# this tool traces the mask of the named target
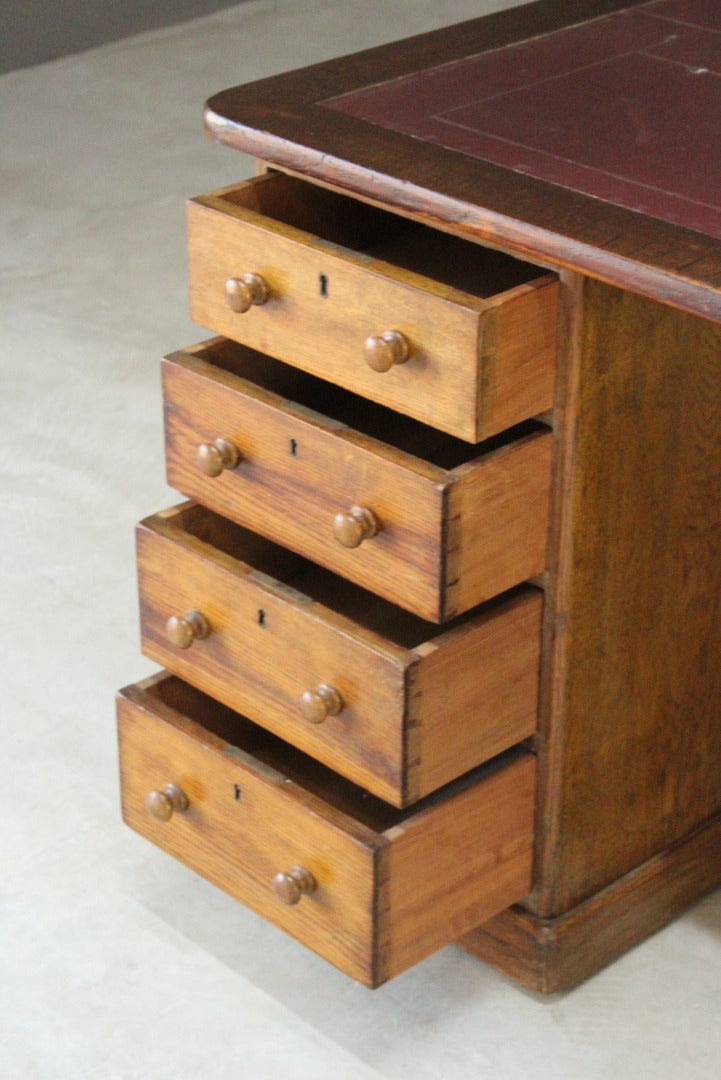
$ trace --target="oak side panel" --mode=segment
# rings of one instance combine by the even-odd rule
[[[560,914],[683,837],[721,808],[721,443],[721,326],[599,283],[586,282],[575,421],[567,437],[574,450],[568,473],[570,508],[559,544],[562,573],[554,615],[556,642],[553,710],[539,747],[546,799],[541,806],[535,912],[543,917]]]
[[[521,898],[530,890],[531,880],[536,761],[529,753],[493,774],[383,834],[391,845],[384,853],[387,877],[379,898],[379,923],[384,933],[378,944],[378,980],[388,979]]]
[[[487,615],[475,618],[472,625],[449,631],[440,639],[416,650],[418,660],[408,671],[408,771],[406,796],[409,802],[466,771],[473,764],[487,760],[536,732],[543,595],[536,591],[513,597]]]
[[[550,431],[539,432],[489,455],[481,470],[462,467],[455,472],[455,479],[448,491],[448,512],[446,562],[446,603],[444,619],[523,581],[541,574],[546,568],[553,439]]]

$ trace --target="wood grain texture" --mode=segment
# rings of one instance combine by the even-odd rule
[[[371,980],[373,968],[374,865],[384,841],[373,832],[329,806],[253,758],[252,751],[234,755],[231,744],[215,736],[198,723],[164,704],[154,691],[152,682],[122,691],[117,700],[123,818],[129,826],[308,946],[319,948],[329,961],[363,982]],[[276,901],[272,885],[275,874],[298,864],[306,865],[319,884],[316,893],[291,908]],[[179,783],[189,798],[188,811],[160,824],[143,808],[146,792],[170,780]]]
[[[721,878],[718,837],[721,809],[721,243],[716,239],[328,109],[331,97],[634,5],[614,0],[543,0],[531,6],[219,95],[205,112],[213,134],[280,167],[189,204],[192,315],[199,321],[287,363],[300,379],[331,380],[387,406],[387,431],[341,416],[336,387],[310,402],[294,397],[294,378],[270,387],[196,352],[165,364],[169,475],[179,488],[322,563],[321,524],[351,506],[369,507],[380,530],[351,552],[340,548],[327,565],[352,579],[360,559],[376,560],[355,579],[440,622],[522,576],[538,573],[547,597],[526,586],[442,630],[195,506],[173,509],[142,524],[138,535],[144,649],[152,656],[262,726],[225,719],[214,736],[201,730],[220,706],[210,702],[185,720],[194,691],[131,691],[121,704],[126,815],[137,827],[264,914],[272,879],[303,865],[319,888],[282,911],[281,924],[372,986],[453,938],[541,991],[570,986],[660,925]],[[410,432],[404,412],[473,443],[554,405],[553,432],[522,433],[462,457],[443,436]],[[272,831],[237,852],[235,809],[215,807],[215,790],[249,786]],[[389,370],[371,372],[363,357],[365,339],[391,330],[412,344]],[[261,272],[268,301],[233,313],[225,301],[225,280]],[[532,735],[539,763],[522,756],[467,787],[467,769]],[[159,822],[142,810],[142,795],[176,784],[190,799]],[[262,434],[271,445],[254,489],[241,490],[257,460]],[[206,455],[213,478],[192,470],[197,440],[216,447]],[[183,619],[180,645],[171,646],[164,629],[171,614]],[[209,636],[186,633],[194,609],[208,618]],[[279,756],[264,743],[273,732],[293,743]],[[298,747],[337,771],[330,777],[316,761],[298,765]],[[215,441],[228,436],[239,449],[223,456]],[[348,777],[384,800],[349,792]],[[537,821],[531,875],[533,788]],[[550,521],[547,481],[554,468]]]
[[[558,283],[538,282],[536,287],[524,286],[505,298],[493,303],[484,317],[481,330],[481,351],[482,355],[478,431],[485,436],[507,428],[527,417],[538,415],[553,405],[557,363]]]
[[[409,803],[528,736],[534,730],[537,705],[540,593],[527,589],[442,631],[240,529],[191,504],[145,520],[137,529],[143,651],[152,659],[397,806]],[[166,635],[167,618],[193,609],[202,612],[212,629],[208,637],[185,649],[172,646]],[[309,723],[302,714],[302,694],[325,682],[336,689],[345,705],[341,713],[318,724]],[[447,683],[450,668],[460,688],[458,702]],[[417,727],[413,755],[407,732]],[[409,782],[411,765],[417,770]]]
[[[668,923],[707,892],[721,884],[721,816],[717,815],[680,841],[628,873],[569,911],[554,919],[542,919],[520,906],[512,907],[477,928],[458,942],[464,948],[534,990],[545,993],[568,990]]]
[[[550,276],[529,265],[343,197],[276,172],[188,202],[188,231],[191,316],[196,322],[473,443],[549,408],[552,404],[558,283]],[[399,331],[410,344],[410,358],[386,372],[373,371],[364,360],[365,339],[390,330]],[[225,301],[225,280],[248,271],[260,274],[270,290],[267,302],[239,315]],[[454,284],[460,275],[466,291]],[[361,231],[366,218],[370,237]],[[308,209],[319,202],[317,215]],[[311,224],[321,235],[306,231]]]
[[[574,402],[564,421],[569,453],[560,482],[565,505],[563,527],[556,535],[551,563],[560,567],[548,600],[555,635],[550,713],[543,709],[539,738],[541,809],[533,910],[543,918],[559,915],[682,838],[721,808],[721,550],[721,328],[716,324],[594,282],[587,282],[580,298],[581,341],[573,359]]]
[[[221,339],[168,357],[162,365],[168,483],[184,494],[431,621],[445,621],[545,570],[550,473],[551,432],[540,428],[499,447],[496,440],[475,450],[421,425],[400,424],[394,415],[359,399],[343,400],[343,415],[385,437],[386,442],[315,410],[319,403],[333,412],[338,394],[297,372],[292,387],[274,367],[272,379],[267,359]],[[376,536],[351,550],[333,537],[334,517],[356,505],[369,507],[380,527]],[[241,456],[237,468],[209,477],[196,463],[198,446],[220,437],[230,440]]]
[[[516,742],[536,734],[543,593],[539,591],[528,593],[524,591],[469,623],[465,623],[415,650],[418,659],[408,670],[407,759],[406,798],[411,802],[464,771],[465,763],[495,755],[508,747],[510,730]]]
[[[299,592],[284,590],[278,581],[282,571],[270,575],[267,567],[237,546],[237,558],[197,539],[182,526],[179,514],[174,520],[154,518],[140,526],[137,533],[143,651],[150,657],[234,709],[246,715],[390,801],[398,800],[403,789],[403,709],[406,651]],[[203,612],[213,629],[208,638],[186,650],[175,649],[167,640],[164,626],[169,615],[194,607]],[[301,710],[302,694],[325,682],[336,687],[347,705],[342,714],[318,725],[308,723]],[[287,562],[281,549],[276,549],[279,562]]]
[[[464,790],[384,833],[391,846],[385,853],[387,878],[380,892],[379,901],[383,930],[378,969],[381,978],[390,978],[470,928],[484,922],[490,910],[503,911],[511,894],[525,895],[531,887],[535,785],[535,759],[528,754],[484,782],[483,798],[475,787]]]
[[[206,107],[205,124],[215,138],[271,163],[456,227],[459,231],[552,266],[584,271],[600,280],[721,320],[721,243],[714,238],[460,153],[338,113],[321,103],[343,94],[550,32],[638,4],[639,0],[543,0],[417,37],[215,94]]]
[[[491,916],[522,897],[529,886],[535,761],[528,753],[480,773],[471,783],[413,814],[386,813],[387,822],[374,828],[314,794],[318,769],[313,762],[297,755],[290,775],[284,773],[282,744],[274,752],[263,745],[262,736],[238,717],[235,732],[226,731],[233,719],[214,722],[215,704],[174,680],[169,694],[167,676],[161,674],[118,694],[118,717],[123,815],[125,822],[149,839],[362,982],[374,987],[443,945],[480,918]],[[188,808],[161,823],[144,810],[147,791],[175,782],[188,794]],[[316,889],[291,906],[279,902],[273,891],[273,878],[299,864],[313,876]],[[303,784],[303,769],[310,770],[309,788]],[[359,792],[354,798],[363,814]],[[320,786],[332,787],[325,776]]]
[[[548,430],[527,437],[489,454],[483,461],[482,467],[459,466],[453,484],[448,486],[446,536],[445,615],[463,612],[480,600],[493,595],[501,582],[510,585],[541,574],[546,568],[552,464],[552,435]]]

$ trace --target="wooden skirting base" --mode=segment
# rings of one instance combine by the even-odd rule
[[[551,993],[574,986],[666,924],[701,896],[721,883],[721,814],[709,820],[678,843],[644,863],[571,910],[555,918],[542,919],[517,906],[509,909],[461,939],[458,944],[529,988],[542,993]]]

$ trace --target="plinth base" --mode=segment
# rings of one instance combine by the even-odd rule
[[[717,815],[676,844],[646,862],[569,911],[555,918],[540,918],[518,906],[510,908],[464,937],[457,944],[535,991],[549,993],[567,989],[582,981],[669,922],[695,901],[721,883],[721,815]]]

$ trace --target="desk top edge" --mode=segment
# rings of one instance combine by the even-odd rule
[[[533,3],[223,91],[209,99],[203,115],[208,132],[222,143],[284,168],[366,198],[455,227],[475,237],[560,268],[568,268],[721,322],[721,239],[503,166],[328,108],[327,101],[358,90],[546,34],[646,4],[638,0],[539,0]]]

